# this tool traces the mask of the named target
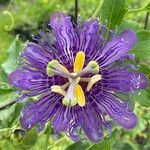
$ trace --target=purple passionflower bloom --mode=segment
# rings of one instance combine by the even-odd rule
[[[79,141],[78,132],[80,128],[90,140],[96,143],[100,141],[103,137],[103,126],[111,130],[107,120],[108,116],[114,120],[119,125],[126,129],[131,129],[136,125],[137,119],[135,114],[131,110],[127,103],[117,93],[128,94],[134,91],[146,88],[148,84],[147,77],[143,74],[133,69],[132,65],[123,65],[126,59],[131,59],[133,61],[134,58],[132,54],[127,54],[131,48],[132,49],[136,42],[136,34],[130,30],[126,30],[117,35],[111,31],[106,31],[105,26],[100,26],[98,20],[93,20],[85,21],[83,25],[73,25],[70,18],[62,13],[56,13],[51,18],[50,24],[52,31],[51,33],[40,33],[39,37],[34,37],[35,43],[29,41],[21,55],[22,60],[21,67],[10,74],[9,79],[10,85],[21,90],[22,98],[36,96],[40,96],[39,100],[27,106],[22,112],[20,120],[21,125],[24,129],[28,130],[37,125],[44,126],[46,122],[50,121],[55,132],[59,133],[63,131],[75,141]]]

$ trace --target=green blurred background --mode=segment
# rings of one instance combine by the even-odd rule
[[[7,75],[18,66],[17,61],[20,51],[27,40],[31,40],[31,35],[36,35],[39,30],[47,27],[47,23],[49,22],[50,15],[55,12],[61,11],[65,12],[73,17],[74,15],[74,0],[0,0],[0,106],[5,104],[15,99],[16,97],[16,92],[9,85],[7,79]],[[4,150],[15,149],[19,150],[22,149],[31,149],[36,150],[41,149],[64,150],[64,149],[71,150],[83,150],[92,144],[87,141],[83,141],[76,143],[72,142],[69,138],[62,134],[60,137],[55,137],[52,130],[50,129],[48,124],[44,132],[39,135],[35,128],[28,133],[24,133],[19,127],[18,118],[20,111],[24,104],[22,103],[18,103],[4,110],[0,111],[0,150]],[[133,130],[127,131],[122,130],[116,131],[118,136],[113,135],[116,137],[109,138],[109,137],[104,140],[101,145],[105,147],[96,148],[103,150],[109,150],[106,145],[110,143],[110,144],[115,143],[111,149],[116,150],[150,150],[150,110],[148,106],[150,106],[150,98],[149,89],[142,93],[142,97],[135,97],[130,103],[134,103],[135,111],[138,116],[139,120],[137,126]],[[136,48],[142,50],[141,52],[133,50],[133,51],[137,57],[137,61],[141,67],[139,69],[148,75],[150,74],[150,54],[150,50],[147,51],[150,47],[149,43],[150,39],[150,23],[146,23],[148,14],[150,7],[148,4],[149,0],[127,0],[125,6],[128,10],[123,19],[120,26],[117,27],[120,32],[124,29],[129,28],[135,31],[138,35],[141,42]],[[92,16],[95,11],[97,7],[103,1],[97,0],[79,0],[79,15],[81,20],[88,19]],[[101,10],[98,10],[97,17],[99,17],[101,13]],[[116,12],[120,9],[116,6]],[[46,133],[50,131],[50,135]]]

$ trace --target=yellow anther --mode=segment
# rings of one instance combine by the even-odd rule
[[[77,101],[78,105],[82,107],[85,105],[85,96],[82,88],[78,83],[75,88],[75,94]]]
[[[90,61],[87,66],[92,70],[92,73],[97,74],[99,71],[99,66],[97,62],[95,61]]]
[[[59,64],[57,60],[53,60],[49,62],[46,68],[46,72],[49,77],[50,77],[54,76],[55,72],[54,74],[54,68],[57,68]]]
[[[60,95],[66,96],[66,91],[63,90],[61,86],[57,85],[53,85],[52,87],[51,85],[51,91],[55,93],[62,94]]]
[[[96,82],[100,81],[102,79],[101,75],[97,74],[97,75],[92,76],[87,86],[87,91],[91,91],[90,90]]]
[[[76,54],[76,56],[74,64],[74,73],[79,73],[83,68],[85,60],[85,56],[84,52],[80,51]]]

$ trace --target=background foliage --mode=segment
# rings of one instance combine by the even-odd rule
[[[138,116],[138,123],[135,129],[126,131],[119,128],[114,130],[111,137],[107,135],[101,143],[94,145],[86,140],[75,143],[69,139],[66,135],[63,134],[58,137],[54,134],[48,122],[45,129],[40,135],[35,128],[27,132],[21,129],[20,128],[18,119],[20,114],[20,112],[24,105],[24,103],[17,103],[3,110],[0,110],[0,150],[18,150],[22,149],[39,150],[43,149],[58,150],[100,150],[98,149],[105,150],[150,150],[150,108],[149,110],[150,102],[150,87],[131,98],[131,103],[134,108],[134,110]],[[17,92],[9,86],[7,79],[7,75],[15,69],[18,65],[19,54],[24,45],[27,40],[31,40],[31,34],[37,34],[38,29],[46,28],[46,26],[52,13],[57,11],[61,11],[65,12],[73,17],[74,15],[74,0],[5,0],[0,0],[0,107],[16,99],[17,97]],[[138,42],[132,51],[136,56],[137,60],[136,61],[138,69],[145,73],[149,78],[150,72],[150,23],[148,23],[148,11],[150,11],[150,5],[149,0],[102,0],[79,0],[79,14],[81,20],[88,19],[91,17],[99,17],[101,23],[106,24],[109,29],[116,29],[120,32],[123,30],[128,28],[134,30],[137,34]]]

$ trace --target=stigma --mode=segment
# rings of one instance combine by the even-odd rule
[[[88,92],[92,89],[93,85],[100,81],[102,78],[100,74],[98,74],[100,69],[98,64],[97,62],[93,60],[88,63],[87,66],[84,67],[85,61],[85,54],[83,51],[79,51],[76,55],[75,60],[73,66],[73,72],[70,73],[67,69],[66,67],[61,64],[56,60],[51,60],[48,64],[46,68],[46,72],[49,77],[53,77],[56,75],[63,77],[68,79],[68,82],[63,85],[55,85],[51,86],[51,92],[57,93],[61,95],[62,95],[62,103],[67,106],[72,107],[76,105],[79,105],[80,107],[84,107],[86,103],[86,100],[84,92],[81,85],[79,84],[82,82],[87,82],[87,86],[86,91]],[[91,77],[85,77],[83,76],[88,74],[93,74],[93,76]]]

